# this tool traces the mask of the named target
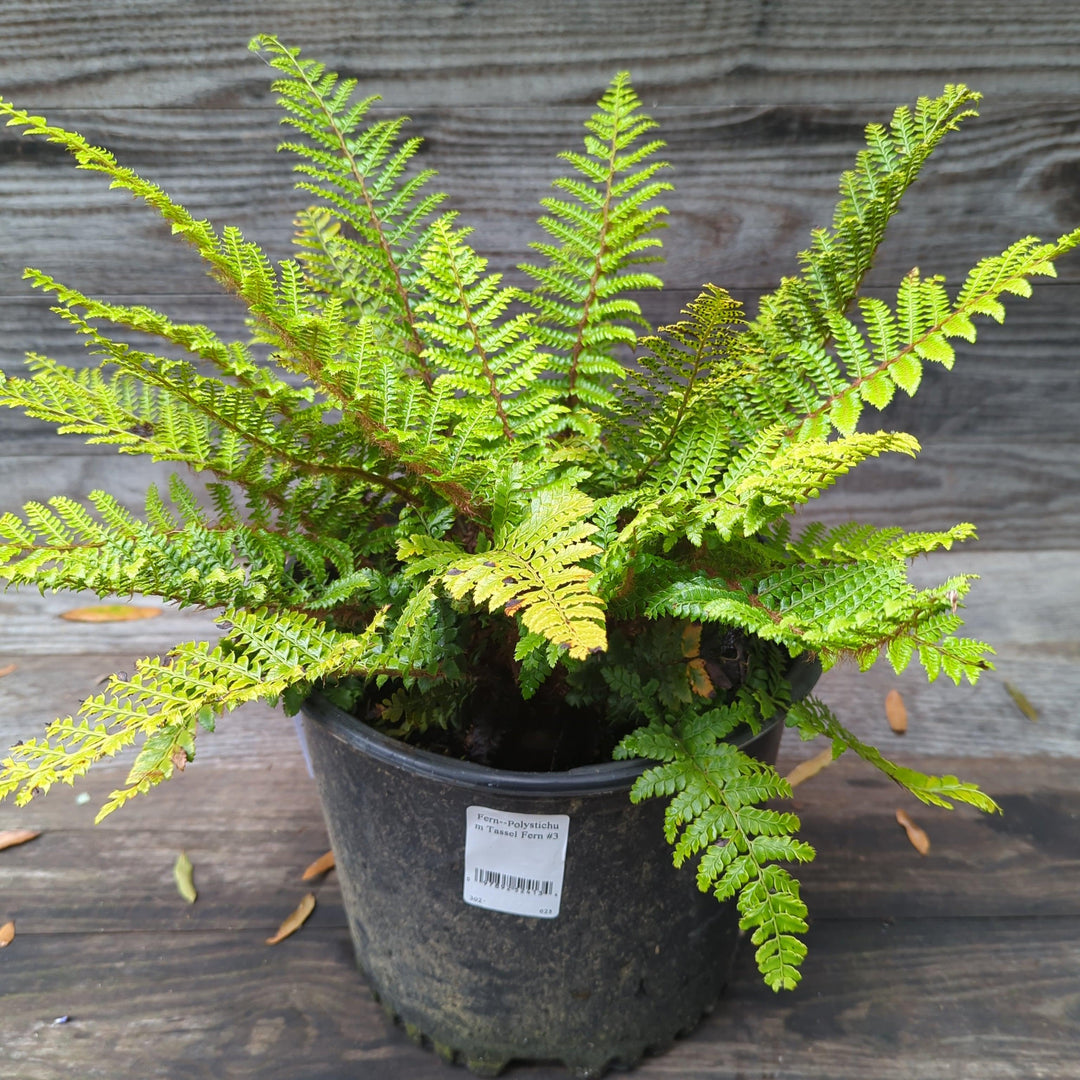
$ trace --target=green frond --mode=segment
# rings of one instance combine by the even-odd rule
[[[275,699],[292,686],[372,667],[377,662],[381,615],[377,615],[360,636],[336,633],[315,620],[302,614],[277,612],[271,620],[264,609],[226,611],[221,620],[230,627],[217,647],[198,641],[178,646],[168,657],[139,660],[133,677],[112,676],[104,692],[84,700],[77,721],[70,716],[53,722],[42,739],[26,740],[0,763],[0,797],[15,792],[17,805],[24,805],[34,794],[47,792],[55,783],[71,784],[97,761],[114,755],[144,737],[143,748],[129,774],[125,786],[113,792],[97,816],[98,821],[136,795],[172,776],[177,752],[191,757],[197,725],[210,726],[214,717],[254,699]]]
[[[632,270],[634,266],[656,261],[660,243],[654,234],[668,211],[653,202],[672,186],[653,177],[668,164],[652,158],[664,145],[660,140],[641,141],[657,124],[642,111],[626,72],[615,77],[586,125],[585,152],[560,154],[578,176],[558,179],[553,184],[565,197],[540,200],[547,213],[538,221],[551,240],[531,245],[543,261],[519,267],[534,281],[533,289],[522,297],[536,314],[535,336],[541,347],[551,351],[552,381],[570,412],[565,422],[568,427],[588,435],[593,427],[587,412],[605,410],[615,403],[612,387],[624,372],[613,352],[618,345],[633,346],[636,336],[632,325],[641,324],[640,307],[626,295],[628,291],[660,287],[661,281],[650,273]]]
[[[285,141],[280,148],[297,155],[296,170],[306,178],[296,185],[320,200],[319,208],[300,220],[300,238],[310,282],[326,294],[328,280],[339,299],[350,301],[355,312],[382,315],[391,334],[386,341],[404,364],[414,363],[425,378],[430,379],[421,356],[426,343],[416,324],[413,294],[421,268],[421,256],[430,243],[433,218],[445,195],[422,190],[435,173],[428,169],[408,177],[407,167],[421,145],[421,139],[401,139],[405,117],[362,125],[375,98],[354,101],[355,80],[345,80],[269,35],[260,35],[249,44],[282,76],[272,84],[286,123],[302,134],[307,141]],[[332,221],[347,227],[348,232],[332,226]]]
[[[452,560],[441,575],[443,585],[455,600],[471,595],[475,603],[520,619],[525,629],[566,650],[571,659],[584,659],[607,648],[602,601],[588,588],[593,574],[580,563],[600,550],[587,540],[596,527],[583,519],[591,509],[591,501],[577,493],[555,493],[536,498],[527,522],[496,537],[490,550]]]
[[[954,578],[933,589],[918,590],[908,582],[903,556],[873,561],[803,565],[798,563],[771,573],[755,582],[719,581],[701,576],[666,584],[649,598],[646,611],[654,618],[664,615],[736,626],[761,639],[781,644],[793,655],[812,650],[826,670],[845,655],[855,657],[863,667],[871,666],[884,648],[899,672],[916,651],[931,680],[942,670],[957,682],[964,676],[973,683],[991,665],[986,655],[993,651],[985,643],[954,636],[962,621],[954,612],[970,584],[967,578]]]
[[[616,752],[617,758],[644,757],[661,763],[644,771],[630,794],[634,801],[657,796],[671,799],[665,814],[665,834],[674,847],[675,865],[698,856],[697,886],[703,891],[712,891],[719,900],[737,899],[742,929],[751,931],[759,969],[772,989],[793,989],[800,979],[799,966],[807,950],[798,936],[807,930],[807,908],[800,898],[798,884],[777,862],[806,862],[814,858],[814,848],[793,836],[799,827],[798,816],[760,807],[762,801],[790,797],[790,786],[770,768],[722,740],[752,715],[758,720],[757,705],[750,693],[743,692],[732,705],[672,725],[653,723],[624,738]]]
[[[950,550],[954,543],[976,538],[972,524],[963,523],[944,531],[920,532],[907,532],[897,527],[881,528],[852,522],[830,529],[819,523],[813,523],[805,528],[799,538],[786,544],[787,551],[803,562],[837,562],[866,561],[882,559],[908,559],[940,549]]]
[[[424,272],[419,281],[427,296],[416,308],[420,329],[432,343],[423,354],[436,378],[435,391],[447,394],[447,410],[459,413],[474,425],[474,453],[482,453],[484,440],[497,441],[546,434],[556,428],[565,408],[557,404],[558,390],[549,381],[540,379],[546,357],[538,353],[528,314],[506,317],[506,310],[517,293],[513,288],[500,288],[501,274],[485,274],[486,262],[465,243],[467,230],[453,230],[453,214],[434,224],[432,240],[422,259]],[[477,412],[487,410],[487,419],[478,421]]]
[[[742,319],[742,305],[721,288],[711,284],[682,311],[687,318],[640,340],[636,368],[628,372],[617,413],[618,423],[611,425],[607,440],[637,468],[636,486],[649,477],[659,489],[671,490],[689,477],[698,491],[705,487],[724,463],[730,442],[722,415],[709,407],[711,392],[729,376],[728,353]],[[687,437],[686,430],[691,421],[698,421]]]
[[[915,457],[920,447],[914,437],[901,433],[878,432],[873,434],[852,434],[830,441],[819,440],[795,442],[785,446],[766,463],[761,463],[747,475],[733,469],[718,487],[715,507],[710,509],[710,516],[721,536],[727,541],[739,529],[745,537],[753,535],[765,525],[790,513],[794,508],[811,500],[864,460],[885,452],[899,452]]]
[[[832,740],[834,759],[849,749],[876,767],[924,803],[948,809],[953,809],[953,801],[966,803],[986,812],[1000,812],[1000,807],[974,784],[959,781],[955,776],[931,776],[895,764],[882,756],[875,748],[863,743],[842,725],[824,703],[814,698],[807,698],[793,704],[787,714],[787,725],[798,729],[804,739],[810,739],[820,735]]]

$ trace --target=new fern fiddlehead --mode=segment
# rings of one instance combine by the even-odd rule
[[[405,136],[405,118],[370,119],[374,98],[354,100],[355,85],[267,35],[251,42],[271,66],[305,205],[296,214],[297,257],[276,263],[235,228],[211,226],[86,139],[0,100],[0,112],[27,136],[49,140],[160,215],[246,310],[251,340],[235,341],[150,308],[98,300],[36,269],[25,272],[100,361],[81,371],[31,354],[29,378],[0,377],[0,402],[93,442],[189,467],[203,485],[173,479],[168,494],[151,489],[140,517],[104,492],[34,503],[0,516],[0,576],[8,586],[150,594],[219,611],[220,641],[186,643],[139,666],[0,761],[0,793],[22,801],[139,742],[138,755],[100,816],[170,776],[221,714],[256,698],[296,705],[314,686],[339,695],[403,739],[460,728],[492,677],[541,711],[566,706],[604,715],[618,756],[648,758],[632,798],[667,797],[666,831],[678,864],[696,858],[700,888],[737,902],[767,984],[779,990],[798,983],[807,910],[788,866],[813,857],[793,814],[760,805],[791,794],[773,768],[741,752],[730,739],[781,714],[805,738],[825,736],[931,804],[996,807],[975,785],[905,769],[854,737],[820,701],[793,698],[786,674],[797,657],[906,667],[916,656],[929,677],[975,680],[990,664],[990,646],[958,635],[966,575],[918,590],[907,579],[908,560],[974,536],[967,523],[934,532],[806,524],[793,537],[789,516],[867,458],[920,449],[908,434],[868,429],[865,413],[919,387],[924,363],[954,364],[953,340],[976,341],[976,316],[1002,321],[1006,294],[1024,297],[1080,239],[1080,229],[1047,244],[1029,236],[977,264],[954,295],[940,277],[910,271],[891,302],[858,294],[890,218],[936,146],[973,113],[979,95],[956,85],[867,129],[867,145],[843,178],[831,226],[814,231],[797,273],[762,298],[751,318],[724,288],[708,284],[672,326],[647,327],[634,294],[662,283],[646,266],[657,261],[667,183],[654,129],[625,73],[617,74],[587,122],[584,149],[561,155],[572,171],[545,200],[526,289],[503,285],[415,161],[420,139]]]

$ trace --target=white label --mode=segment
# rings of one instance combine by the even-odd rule
[[[553,919],[559,914],[569,823],[569,815],[525,815],[471,805],[467,810],[467,823],[463,898],[468,904],[500,912]]]

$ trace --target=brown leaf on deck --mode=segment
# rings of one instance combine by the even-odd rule
[[[335,858],[332,849],[310,864],[304,871],[302,875],[302,881],[309,881],[326,873],[335,867]]]
[[[15,925],[12,920],[0,926],[0,948],[4,948],[11,943],[15,936]]]
[[[40,835],[40,831],[22,829],[14,830],[0,831],[0,850],[20,845],[28,842],[34,839]]]
[[[0,677],[3,677],[13,673],[17,668],[17,664],[11,663],[0,668]]]
[[[899,808],[896,812],[896,821],[904,828],[913,847],[923,856],[927,855],[930,849],[930,841],[926,832],[914,823],[907,813]]]
[[[907,710],[900,692],[894,688],[887,695],[885,701],[886,716],[890,727],[894,733],[901,735],[907,732]]]
[[[181,852],[178,856],[174,865],[174,877],[178,891],[183,899],[192,905],[197,900],[197,892],[193,880],[193,865],[185,852]]]
[[[266,944],[274,945],[296,932],[306,921],[315,908],[316,900],[314,893],[307,893],[295,909],[283,922],[276,933],[270,938],[266,939]]]
[[[1022,692],[1015,685],[1008,681],[1004,681],[1005,688],[1016,705],[1023,715],[1032,722],[1037,722],[1039,718],[1039,712],[1036,708]]]
[[[834,761],[832,748],[829,747],[813,757],[800,763],[784,778],[792,789],[815,775]]]
[[[73,609],[61,613],[60,618],[70,621],[94,623],[134,621],[156,617],[163,613],[161,607],[138,606],[125,604],[102,604]]]

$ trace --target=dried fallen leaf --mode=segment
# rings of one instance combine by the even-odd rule
[[[73,609],[61,613],[60,618],[70,621],[96,623],[134,621],[156,617],[162,613],[162,608],[121,604],[102,604]]]
[[[834,761],[832,748],[829,747],[813,757],[798,764],[785,778],[791,788],[795,787],[815,775]]]
[[[182,851],[178,856],[174,865],[174,878],[180,895],[189,903],[194,903],[198,897],[193,881],[193,866],[187,854]]]
[[[1039,718],[1039,712],[1036,708],[1022,692],[1012,683],[1005,681],[1004,686],[1016,705],[1026,718],[1033,722],[1037,722]]]
[[[890,727],[894,733],[901,735],[907,732],[907,711],[901,694],[894,687],[887,695],[885,701],[886,716]]]
[[[266,944],[273,945],[278,943],[298,930],[306,921],[315,908],[316,900],[314,893],[307,893],[295,909],[283,922],[276,933],[270,938],[266,939]]]
[[[896,812],[896,821],[904,828],[913,847],[923,856],[927,855],[930,849],[930,841],[926,832],[914,823],[907,813],[899,808]]]
[[[17,670],[17,664],[11,663],[3,667],[0,667],[0,677],[7,676]]]
[[[34,839],[40,835],[40,831],[22,829],[16,830],[0,831],[0,850],[20,845],[28,842]]]
[[[681,639],[682,656],[686,658],[697,658],[700,654],[700,646],[702,627],[701,623],[690,623],[684,628]]]
[[[310,864],[304,871],[302,875],[302,881],[309,881],[326,873],[335,866],[335,858],[332,849]]]
[[[12,920],[0,926],[0,948],[5,947],[11,943],[15,936],[15,925]]]

